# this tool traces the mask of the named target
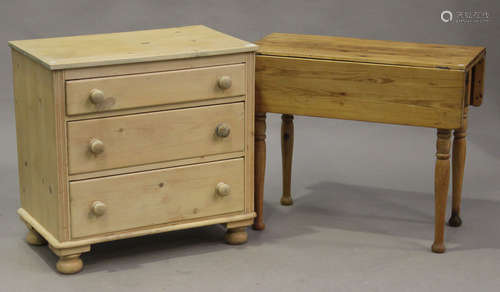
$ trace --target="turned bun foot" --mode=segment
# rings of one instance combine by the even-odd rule
[[[228,229],[225,236],[225,239],[228,244],[235,245],[246,243],[248,239],[248,235],[246,229],[246,227],[240,227],[238,228]]]
[[[293,199],[290,197],[288,197],[282,196],[280,201],[282,206],[283,205],[286,206],[293,205]]]
[[[453,213],[448,222],[449,226],[456,227],[458,227],[462,225],[462,221],[459,215],[454,214]]]
[[[32,228],[29,228],[29,229],[26,235],[26,242],[31,245],[38,245],[38,246],[47,244],[47,241],[36,231]]]
[[[61,256],[59,260],[56,265],[57,271],[63,274],[73,274],[78,272],[82,270],[83,266],[83,263],[81,259],[80,260],[80,255],[71,255],[67,256]]]
[[[437,253],[444,253],[446,249],[444,243],[438,244],[439,243],[434,243],[432,246],[432,252]]]

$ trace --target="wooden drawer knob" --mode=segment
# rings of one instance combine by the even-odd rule
[[[94,138],[92,138],[89,144],[89,151],[95,154],[99,154],[103,152],[104,150],[104,144],[101,140]]]
[[[216,187],[216,191],[218,195],[223,196],[228,196],[230,194],[231,190],[230,186],[229,185],[222,182],[219,182]]]
[[[221,123],[217,125],[216,130],[216,134],[218,137],[222,137],[222,138],[230,136],[229,135],[231,130],[229,125],[224,123]]]
[[[99,216],[103,215],[106,211],[106,204],[100,201],[94,201],[92,204],[91,209],[93,213],[97,216]]]
[[[90,91],[89,98],[90,100],[93,104],[98,105],[103,103],[105,99],[104,92],[98,89],[93,89]]]
[[[224,89],[222,90],[229,89],[232,85],[232,81],[230,76],[223,76],[219,78],[218,83],[219,88]]]

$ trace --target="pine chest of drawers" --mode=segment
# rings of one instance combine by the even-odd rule
[[[125,238],[214,224],[225,224],[227,228],[226,241],[236,244],[247,241],[246,227],[253,223],[254,213],[253,187],[254,64],[256,45],[232,37],[203,26],[190,26],[178,28],[9,42],[12,49],[21,203],[18,213],[28,227],[27,241],[32,244],[46,243],[59,258],[56,269],[63,273],[75,273],[82,269],[81,253],[90,251],[91,244]]]

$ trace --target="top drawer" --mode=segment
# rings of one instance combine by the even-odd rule
[[[66,81],[66,98],[67,114],[72,115],[124,109],[195,101],[234,96],[245,95],[245,75],[244,64],[236,64],[222,66],[174,71],[128,75],[122,76]]]

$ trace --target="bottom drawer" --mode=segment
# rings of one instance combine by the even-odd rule
[[[137,173],[71,182],[70,189],[71,227],[73,238],[177,221],[233,212],[244,210],[244,159],[237,159]]]

